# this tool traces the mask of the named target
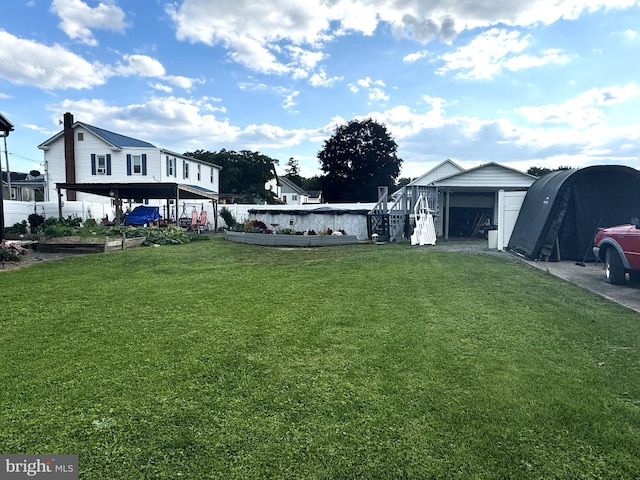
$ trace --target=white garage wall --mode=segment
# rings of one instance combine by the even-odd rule
[[[498,193],[498,233],[497,246],[498,250],[502,250],[507,246],[514,227],[516,222],[523,202],[527,192],[523,191],[507,192],[500,190]]]

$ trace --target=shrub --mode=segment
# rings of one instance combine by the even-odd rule
[[[276,234],[294,235],[297,233],[295,229],[291,228],[284,228],[277,230]]]
[[[225,222],[229,229],[233,229],[236,224],[237,223],[235,218],[229,209],[225,207],[223,207],[220,212],[220,215]]]
[[[243,231],[246,233],[267,233],[268,229],[265,223],[261,221],[257,220],[250,220],[246,222],[245,221]]]
[[[27,222],[28,221],[24,220],[23,221],[19,223],[15,223],[13,226],[5,228],[5,232],[8,234],[26,234],[27,228]]]
[[[13,243],[8,243],[3,240],[0,244],[0,262],[4,264],[7,261],[13,261],[15,262],[20,261],[22,255],[26,255],[26,251],[21,245]]]
[[[39,226],[45,222],[45,217],[39,214],[35,213],[28,215],[28,221],[31,228],[32,232],[35,232]]]

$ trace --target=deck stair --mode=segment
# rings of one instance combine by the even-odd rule
[[[378,187],[378,203],[368,212],[367,219],[368,234],[370,239],[375,233],[379,241],[401,242],[410,240],[410,226],[413,222],[411,217],[416,215],[414,209],[418,203],[424,202],[423,209],[427,209],[433,219],[437,211],[437,190],[433,187],[403,187],[390,197],[387,187]]]

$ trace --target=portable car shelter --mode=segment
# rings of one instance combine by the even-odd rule
[[[531,259],[545,258],[567,260],[584,260],[595,260],[591,248],[597,228],[629,223],[632,217],[640,217],[640,172],[632,168],[624,166],[592,166],[580,169],[551,172],[536,180],[528,190],[508,244],[508,249]]]

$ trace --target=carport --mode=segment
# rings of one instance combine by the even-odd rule
[[[632,217],[640,217],[640,172],[630,167],[615,165],[601,165],[588,167],[576,170],[568,170],[552,172],[540,177],[528,190],[508,244],[508,249],[530,259],[577,260],[595,260],[591,248],[597,228],[629,223]]]
[[[218,214],[218,194],[213,191],[197,186],[174,183],[56,183],[58,198],[58,209],[59,217],[62,218],[62,189],[77,191],[108,197],[114,200],[116,208],[116,216],[115,223],[119,225],[122,221],[122,198],[146,198],[167,200],[167,212],[169,205],[169,200],[175,200],[177,206],[181,200],[211,200],[213,208],[214,231],[218,228],[217,220]]]

